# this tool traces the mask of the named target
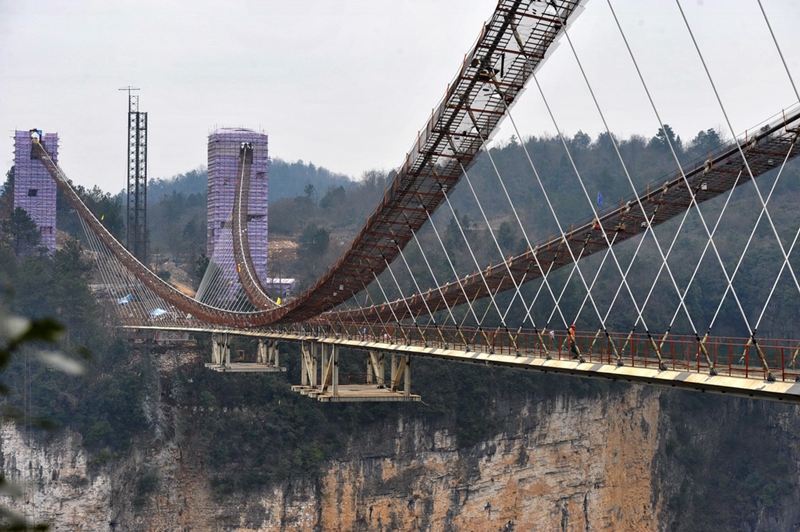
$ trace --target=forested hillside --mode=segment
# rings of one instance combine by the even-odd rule
[[[326,190],[332,186],[347,186],[351,185],[351,179],[344,175],[302,161],[288,162],[278,158],[270,158],[269,168],[270,188],[270,201],[301,195],[307,185],[311,185],[317,190]],[[194,194],[205,194],[207,181],[207,169],[202,165],[195,169],[172,177],[155,179],[148,183],[148,201],[150,205],[158,204],[164,197],[177,193],[188,197]]]

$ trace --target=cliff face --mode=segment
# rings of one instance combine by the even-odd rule
[[[55,524],[56,529],[83,530],[111,529],[110,522],[126,530],[403,530],[656,530],[658,503],[652,493],[652,465],[658,445],[659,400],[655,391],[633,387],[607,401],[559,398],[545,402],[498,406],[514,427],[468,450],[459,450],[448,430],[427,428],[423,422],[405,420],[353,439],[344,454],[326,465],[319,481],[288,482],[259,493],[221,498],[211,490],[201,456],[187,456],[175,441],[161,441],[121,462],[90,474],[78,437],[70,432],[48,443],[30,443],[16,427],[7,424],[2,431],[3,470],[13,480],[28,480],[26,496],[9,503],[21,512]],[[186,408],[184,414],[200,424],[206,412]],[[158,487],[149,492],[143,479],[156,474]]]
[[[111,510],[109,503],[111,480],[107,475],[89,476],[87,468],[87,457],[80,445],[80,437],[70,432],[53,441],[45,443],[22,432],[13,424],[4,424],[0,429],[0,464],[4,477],[21,489],[22,494],[15,498],[1,497],[0,503],[35,522],[45,521],[56,524],[56,529],[80,530],[98,530],[92,526],[102,524],[106,526]]]
[[[189,443],[192,431],[222,416],[237,415],[247,423],[259,423],[255,412],[175,404],[163,390],[143,405],[154,428],[129,452],[94,466],[80,446],[80,437],[69,430],[48,440],[25,434],[12,424],[0,429],[0,467],[9,480],[25,483],[24,496],[1,501],[21,514],[53,524],[55,530],[129,530],[133,531],[220,530],[251,531],[300,530],[390,531],[533,530],[582,531],[800,530],[800,510],[796,510],[800,440],[796,437],[799,415],[790,407],[619,385],[599,398],[578,399],[565,393],[548,399],[495,400],[491,410],[505,429],[473,447],[459,449],[452,431],[406,416],[372,425],[373,429],[353,435],[334,459],[324,463],[317,479],[289,480],[244,494],[222,495],[212,488],[211,454]],[[160,357],[162,378],[192,358]]]
[[[371,455],[339,462],[325,472],[317,499],[322,527],[332,529],[375,530],[409,529],[428,530],[639,530],[657,528],[651,494],[653,450],[657,448],[658,396],[643,389],[632,389],[606,404],[598,401],[577,401],[560,398],[549,403],[529,404],[508,413],[517,426],[466,452],[457,450],[454,440],[444,431],[429,431],[419,423],[401,426],[387,439],[376,435],[358,446],[371,450]]]

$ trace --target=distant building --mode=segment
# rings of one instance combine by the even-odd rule
[[[233,255],[231,230],[235,188],[237,179],[239,150],[243,142],[252,143],[253,151],[248,209],[247,235],[249,240],[250,254],[258,276],[263,285],[267,279],[268,221],[268,135],[247,129],[233,128],[220,128],[209,136],[208,144],[207,227],[207,255],[219,265],[226,279],[238,281]]]
[[[41,235],[41,244],[47,248],[51,253],[55,251],[56,245],[56,184],[41,162],[37,159],[31,159],[31,146],[32,140],[30,131],[15,131],[15,147],[14,208],[22,207],[37,224]],[[57,133],[48,133],[41,136],[41,142],[57,163],[59,141]]]
[[[296,280],[293,278],[266,278],[265,282],[263,286],[273,297],[285,297],[291,294],[294,290],[296,286]]]

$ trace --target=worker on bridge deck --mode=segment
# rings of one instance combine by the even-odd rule
[[[568,341],[570,349],[570,353],[574,356],[571,357],[577,359],[581,358],[581,355],[577,345],[576,332],[576,324],[573,323],[568,330]]]

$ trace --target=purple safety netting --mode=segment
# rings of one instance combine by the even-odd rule
[[[215,248],[224,242],[230,245],[231,220],[237,175],[239,150],[242,142],[251,142],[253,147],[253,163],[251,169],[247,231],[251,257],[260,281],[264,284],[267,278],[268,234],[268,135],[247,129],[231,128],[220,128],[209,136],[208,151],[207,256],[214,257]],[[232,253],[226,253],[219,264],[226,279],[239,283]]]
[[[56,246],[56,184],[45,168],[38,159],[31,159],[31,133],[27,131],[15,131],[15,163],[14,208],[20,207],[24,209],[38,225],[42,238],[41,243],[52,253]],[[58,157],[58,133],[48,133],[43,135],[41,141],[56,162]]]

